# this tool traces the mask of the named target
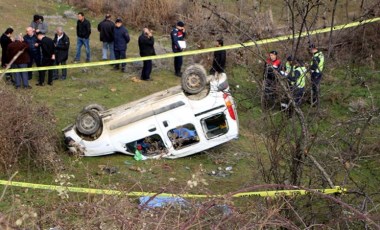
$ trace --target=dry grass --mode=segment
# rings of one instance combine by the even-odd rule
[[[2,86],[0,89],[0,96],[2,99],[0,106],[2,112],[0,124],[0,154],[0,170],[3,172],[11,172],[17,170],[18,165],[22,160],[31,166],[44,170],[51,169],[57,169],[59,164],[59,156],[57,155],[58,137],[55,128],[55,118],[50,109],[43,105],[36,105],[32,100],[31,95],[25,92],[25,95],[19,94],[12,90],[7,89]]]

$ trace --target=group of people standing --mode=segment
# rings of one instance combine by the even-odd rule
[[[118,18],[113,22],[110,14],[106,14],[105,19],[98,24],[97,28],[100,34],[100,41],[103,43],[102,48],[102,60],[117,60],[126,58],[126,53],[128,45],[130,41],[130,37],[127,29],[123,25],[122,19]],[[138,39],[139,50],[142,57],[156,55],[154,47],[154,39],[153,34],[151,30],[147,28],[143,28],[142,33]],[[143,63],[143,67],[141,75],[141,80],[149,81],[151,80],[150,76],[152,71],[152,60],[144,60]],[[121,63],[121,72],[126,72],[126,63]],[[120,64],[114,64],[114,70],[119,70]]]
[[[271,51],[265,65],[265,72],[264,89],[265,103],[269,103],[277,97],[276,90],[278,78],[286,78],[289,83],[290,89],[296,105],[299,106],[302,104],[302,97],[303,99],[306,83],[306,77],[308,73],[310,73],[311,85],[311,105],[319,105],[320,86],[320,82],[322,78],[322,73],[324,66],[324,56],[321,50],[320,50],[313,44],[309,46],[309,50],[312,55],[312,59],[309,65],[298,59],[293,59],[292,56],[288,57],[285,65],[282,65],[281,61],[278,57],[278,51]],[[287,108],[287,103],[283,105]]]
[[[57,27],[53,39],[47,36],[48,30],[48,25],[44,20],[43,16],[34,14],[32,23],[27,27],[25,37],[20,34],[13,37],[13,28],[8,28],[1,37],[2,57],[2,68],[25,68],[35,66],[40,67],[49,66],[66,65],[69,55],[70,39],[64,31],[62,27]],[[118,18],[113,22],[110,14],[106,14],[104,20],[98,24],[97,29],[100,34],[100,40],[102,43],[102,60],[117,60],[126,58],[126,53],[130,37],[128,31],[123,24],[122,19]],[[90,39],[91,33],[91,25],[90,21],[86,19],[83,12],[79,12],[77,16],[76,36],[77,35],[76,51],[74,63],[80,62],[81,56],[81,50],[84,45],[86,54],[86,63],[91,61]],[[138,44],[140,56],[143,57],[156,55],[154,44],[154,39],[152,30],[148,28],[143,28],[142,32],[138,39]],[[186,31],[184,22],[178,21],[171,32],[172,49],[174,53],[178,53],[183,52],[186,47]],[[65,80],[67,77],[67,69],[63,68],[60,76],[58,69],[52,70],[46,70],[38,71],[38,81],[37,86],[45,86],[45,75],[48,71],[48,76],[47,85],[53,85],[53,81],[58,79]],[[214,59],[213,66],[209,73],[224,72],[226,56],[226,51],[218,51],[214,53]],[[30,89],[29,80],[33,79],[31,70],[30,72],[20,72],[15,74],[14,84],[16,88],[24,87]],[[142,80],[151,81],[152,60],[144,60],[141,75]],[[182,77],[181,69],[183,62],[183,56],[176,56],[174,59],[175,76]],[[122,63],[113,65],[114,70],[120,70],[126,73],[126,63]],[[223,46],[223,40],[217,40],[217,46]],[[12,65],[7,65],[15,58]]]
[[[32,67],[34,63],[38,67],[65,64],[68,57],[68,53],[70,42],[69,38],[63,31],[62,27],[57,27],[54,39],[49,38],[44,35],[48,32],[48,26],[43,17],[39,15],[34,15],[31,24],[26,28],[25,35],[19,34],[12,36],[14,30],[8,27],[1,37],[2,57],[2,68],[23,68]],[[29,82],[32,78],[32,72],[16,72],[13,82],[16,89],[22,88],[31,89]],[[58,70],[48,70],[48,84],[52,85],[54,79],[58,79]],[[37,86],[44,86],[46,70],[38,71],[38,81]],[[63,69],[61,79],[66,79],[67,71]],[[8,76],[9,80],[11,80],[10,74]]]

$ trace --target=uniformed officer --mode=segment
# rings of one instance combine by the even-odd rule
[[[184,49],[184,39],[186,36],[185,23],[181,21],[178,21],[175,28],[171,31],[172,49],[174,53],[182,52]],[[181,56],[176,56],[178,57],[174,57],[174,63],[175,75],[179,77],[181,77],[182,73],[181,74],[181,69],[183,61],[183,57]]]

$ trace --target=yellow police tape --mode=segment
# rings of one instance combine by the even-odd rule
[[[111,195],[122,195],[134,197],[145,196],[170,197],[197,198],[220,198],[226,195],[214,195],[192,194],[182,194],[164,193],[142,192],[127,192],[115,190],[101,189],[97,189],[74,187],[52,185],[36,184],[30,183],[0,180],[0,185],[9,186],[37,189],[56,191],[66,191],[71,192],[92,194]],[[330,189],[321,189],[299,190],[284,190],[270,191],[248,192],[233,194],[232,197],[274,197],[287,196],[306,195],[314,193],[312,192],[317,192],[325,194],[339,194],[344,193],[348,190],[339,186],[335,186],[334,188]]]
[[[72,64],[55,66],[43,67],[26,68],[12,69],[6,71],[12,73],[17,72],[38,71],[42,70],[63,69],[67,68],[69,69],[74,68],[78,68],[99,66],[117,64],[124,63],[128,63],[140,61],[160,59],[169,58],[179,56],[186,56],[211,52],[223,50],[228,50],[233,49],[253,46],[266,44],[275,42],[284,41],[292,39],[293,35],[286,35],[282,36],[255,41],[252,41],[244,43],[236,44],[220,47],[216,47],[197,50],[194,50],[177,53],[171,53],[163,54],[155,56],[139,57],[108,61],[103,61],[84,63]],[[375,22],[380,20],[380,17],[341,25],[333,26],[332,30],[335,31],[362,25]],[[301,33],[298,37],[298,35],[294,38],[309,36],[329,32],[331,31],[331,27]],[[0,70],[0,73],[6,72],[4,70]]]

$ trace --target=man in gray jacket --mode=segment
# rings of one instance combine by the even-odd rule
[[[34,29],[35,33],[39,33],[40,32],[46,34],[48,31],[48,25],[44,20],[43,16],[39,15],[34,15],[33,17],[33,21],[31,22],[30,27],[32,27]]]

